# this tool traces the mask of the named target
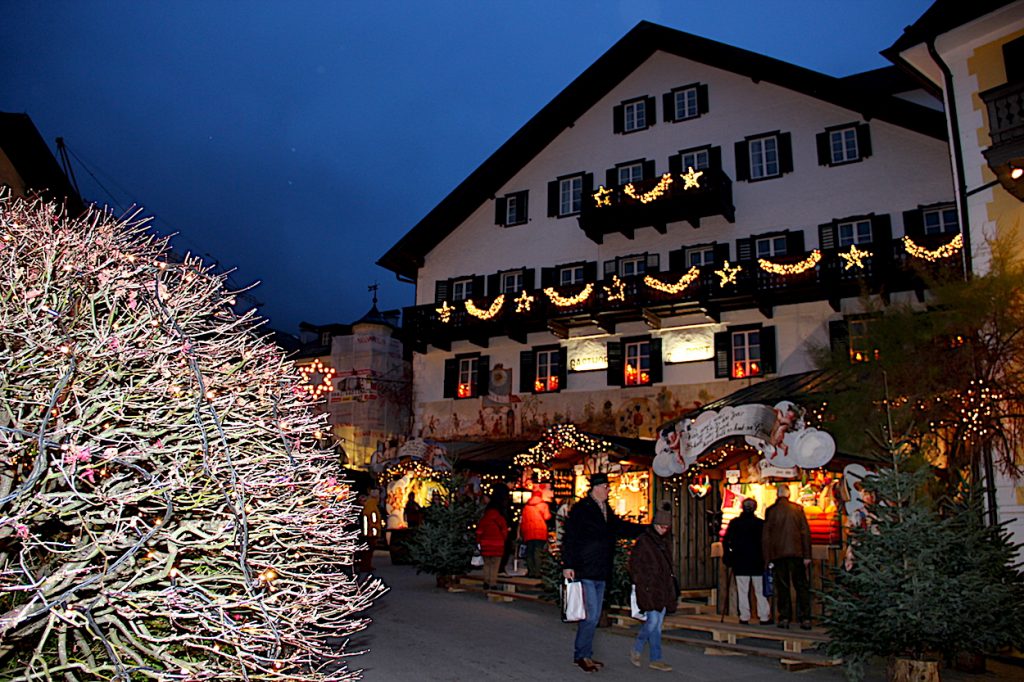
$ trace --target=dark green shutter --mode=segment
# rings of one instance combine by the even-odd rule
[[[658,337],[653,337],[650,341],[650,356],[649,360],[650,368],[649,372],[652,385],[663,381],[663,366],[662,349],[663,347],[662,338]]]
[[[669,172],[675,174],[681,174],[684,172],[682,168],[682,154],[676,154],[669,157],[668,164]]]
[[[477,385],[476,396],[485,396],[489,391],[490,368],[489,363],[489,356],[479,356],[477,363]]]
[[[534,289],[535,285],[535,269],[531,268],[526,268],[528,269],[524,269],[522,283],[523,281],[523,290],[530,290]]]
[[[923,236],[924,232],[923,214],[921,208],[903,212],[904,234],[912,238],[919,238]]]
[[[559,180],[548,182],[548,209],[547,213],[548,217],[555,217],[559,215]]]
[[[819,165],[826,166],[831,165],[832,161],[831,155],[830,136],[830,132],[827,131],[816,135],[816,145]]]
[[[500,283],[500,274],[492,274],[487,276],[487,287],[486,296],[493,298],[499,293]],[[483,291],[478,296],[484,296]]]
[[[793,162],[792,145],[790,133],[782,133],[777,136],[778,143],[779,161],[780,174],[794,172]]]
[[[726,378],[730,377],[731,354],[731,335],[729,331],[716,333],[714,336],[714,374],[715,378]]]
[[[673,122],[676,120],[675,111],[675,96],[673,92],[663,94],[663,120],[666,122]]]
[[[485,283],[485,276],[474,276],[472,279],[471,290],[469,298],[475,298],[479,299],[485,296],[485,291],[484,287]]]
[[[753,259],[753,242],[752,238],[736,239],[736,257],[737,261],[747,261]]]
[[[618,171],[618,167],[606,169],[605,187],[610,188],[615,187],[619,184]]]
[[[582,179],[581,204],[591,198],[594,191],[594,177],[593,173],[584,173]]]
[[[625,382],[624,376],[623,355],[623,350],[621,342],[615,342],[611,341],[607,343],[607,358],[608,362],[607,373],[607,385],[612,386],[623,386]]]
[[[882,256],[891,253],[892,232],[891,219],[890,214],[880,214],[871,217],[872,233],[872,245],[875,246],[875,256]]]
[[[837,248],[836,231],[836,226],[834,222],[819,224],[819,247],[824,251],[833,250]]]
[[[534,388],[535,375],[536,371],[535,366],[535,353],[532,349],[520,352],[520,373],[519,392],[524,393],[532,393]]]
[[[764,375],[776,373],[777,369],[777,355],[775,327],[762,327],[759,332],[762,374]]]
[[[448,298],[450,289],[449,284],[449,279],[435,282],[435,303],[440,304]]]
[[[660,271],[660,254],[656,253],[647,253],[646,255],[645,272],[650,273],[655,273]]]
[[[643,179],[646,180],[653,179],[656,175],[656,164],[654,160],[645,160],[643,163]]]
[[[679,248],[681,249],[670,250],[668,255],[669,271],[675,273],[679,273],[687,269],[686,262],[685,248]]]
[[[583,271],[584,279],[584,283],[596,283],[598,278],[597,275],[597,261],[589,261],[584,264]]]
[[[714,257],[716,265],[723,265],[725,261],[729,259],[729,245],[726,241],[721,243],[715,243],[714,248]]]
[[[495,225],[505,225],[507,216],[507,199],[503,197],[495,200]]]
[[[713,146],[708,149],[709,169],[722,170],[721,146]]]
[[[568,367],[567,354],[567,347],[563,346],[560,346],[558,352],[558,360],[559,364],[558,369],[559,387],[559,391],[567,389],[567,371]]]
[[[872,146],[871,142],[870,129],[867,123],[857,124],[856,131],[860,158],[866,158],[872,156]]]
[[[553,267],[546,267],[541,269],[541,288],[552,287],[558,286],[559,280],[558,269]]]
[[[645,114],[646,126],[649,127],[653,126],[657,123],[656,104],[656,100],[654,96],[649,96],[644,99],[645,105]]]
[[[457,396],[458,366],[458,359],[446,359],[444,367],[443,398],[453,398]]]
[[[697,89],[697,94],[698,114],[705,114],[709,112],[709,101],[708,84],[698,84]]]
[[[796,256],[804,253],[805,249],[804,235],[803,230],[794,230],[787,233],[787,255]]]
[[[737,181],[748,181],[750,178],[750,172],[749,165],[750,161],[749,154],[749,143],[746,139],[735,144],[735,159],[736,167],[735,172]]]
[[[624,132],[624,105],[618,105],[613,108],[613,134],[620,134]]]

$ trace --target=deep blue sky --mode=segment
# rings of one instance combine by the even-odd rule
[[[931,5],[931,0],[524,0],[275,2],[179,1],[5,1],[0,22],[0,111],[28,113],[51,146],[56,136],[64,136],[85,198],[122,210],[135,202],[154,218],[158,231],[179,233],[172,244],[237,269],[233,283],[263,282],[254,292],[274,327],[295,333],[299,323],[353,322],[370,308],[367,285],[379,281],[381,309],[411,305],[414,290],[374,264],[381,255],[535,113],[638,22],[645,19],[841,77],[889,64],[879,54]]]

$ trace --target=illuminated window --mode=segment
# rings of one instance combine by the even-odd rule
[[[640,99],[640,101],[625,103],[623,109],[623,117],[624,115],[623,127],[625,132],[629,132],[642,129],[647,128],[646,101]]]
[[[736,331],[731,333],[731,378],[742,378],[762,375],[760,333],[759,329],[743,331]]]
[[[936,234],[955,233],[959,232],[958,218],[955,206],[948,206],[935,209],[925,210],[922,213],[924,234],[929,235]]]
[[[858,146],[857,129],[851,126],[851,127],[830,131],[829,134],[831,161],[836,164],[860,159],[860,154]]]
[[[536,371],[534,383],[534,392],[538,393],[549,392],[557,392],[560,388],[560,352],[556,349],[537,351],[535,355],[535,367]]]
[[[460,280],[456,280],[452,282],[451,292],[452,300],[455,301],[461,301],[469,299],[472,295],[472,279],[464,279]]]
[[[617,167],[618,181],[618,185],[623,185],[636,182],[643,180],[643,163],[636,163]]]
[[[690,152],[685,152],[681,154],[682,162],[682,168],[684,172],[691,167],[695,170],[708,169],[710,166],[710,157],[708,149],[703,149]]]
[[[461,398],[475,397],[477,391],[477,387],[479,364],[479,357],[472,357],[458,359],[457,392],[456,397]]]
[[[878,348],[872,348],[869,342],[870,334],[870,325],[872,321],[870,318],[848,320],[848,328],[849,356],[851,362],[865,362],[879,359],[880,355]]]
[[[517,293],[523,289],[523,270],[514,271],[501,273],[500,286],[501,293]]]
[[[780,169],[777,137],[773,135],[749,140],[749,177],[756,180],[780,175]]]
[[[559,268],[559,285],[562,286],[583,283],[584,279],[584,269],[583,265],[576,265]]]
[[[619,275],[623,277],[644,274],[646,267],[646,256],[637,256],[635,257],[629,257],[620,259],[619,264]]]
[[[769,258],[786,255],[787,247],[787,238],[783,236],[760,238],[755,241],[755,254],[757,258]]]
[[[651,384],[651,356],[650,340],[624,343],[624,386]]]
[[[561,179],[559,182],[559,215],[564,216],[580,212],[581,207],[581,203],[583,180],[582,176],[573,176],[575,177]]]
[[[687,267],[698,267],[715,263],[714,247],[711,245],[705,246],[688,248],[686,251]]]
[[[699,115],[698,98],[698,91],[697,87],[688,87],[674,92],[674,99],[675,111],[674,120],[682,120],[690,118],[694,118]]]
[[[837,227],[839,246],[844,247],[856,244],[866,244],[872,242],[872,233],[870,220],[858,220],[858,221],[839,223]]]

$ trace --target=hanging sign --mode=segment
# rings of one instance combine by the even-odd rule
[[[606,370],[608,366],[606,343],[593,339],[573,340],[566,343],[568,368],[569,372],[580,372],[596,370]]]

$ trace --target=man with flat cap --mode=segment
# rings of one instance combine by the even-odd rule
[[[593,658],[593,641],[601,611],[606,584],[612,577],[616,542],[619,537],[635,538],[647,528],[643,525],[631,523],[618,518],[608,504],[609,486],[607,473],[595,473],[589,478],[590,492],[572,507],[566,522],[562,550],[563,574],[567,580],[579,580],[582,584],[587,617],[578,623],[574,647],[574,664],[588,674],[600,670],[604,664]]]

